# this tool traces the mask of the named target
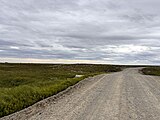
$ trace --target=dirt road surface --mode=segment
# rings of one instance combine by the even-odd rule
[[[31,115],[29,113],[26,115],[20,115],[17,118],[17,114],[7,117],[2,118],[2,120],[17,119],[24,120],[28,119],[29,120],[160,120],[160,77],[142,75],[139,73],[137,68],[131,68],[129,69],[125,69],[124,71],[111,74],[106,74],[97,76],[86,80],[82,82],[83,84],[79,87],[72,90],[66,94],[62,95],[59,99],[54,101],[50,101],[47,106],[40,110],[36,113]]]

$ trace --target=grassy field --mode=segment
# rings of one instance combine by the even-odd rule
[[[113,72],[120,71],[120,66],[98,65],[87,65],[83,64],[83,65],[79,64],[73,65],[68,65],[38,64],[0,64],[0,117],[13,113],[29,106],[43,99],[58,93],[59,92],[87,77],[103,73]],[[75,75],[83,75],[85,76],[79,78],[75,78]]]
[[[142,68],[142,73],[146,75],[153,75],[160,76],[160,67],[148,67],[143,69]]]

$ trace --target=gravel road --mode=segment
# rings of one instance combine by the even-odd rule
[[[105,74],[97,76],[87,79],[82,82],[82,85],[67,93],[63,95],[59,98],[57,100],[51,101],[43,109],[41,108],[38,112],[31,115],[29,113],[26,115],[18,115],[21,117],[17,117],[16,114],[9,117],[2,118],[2,120],[7,120],[12,119],[19,120],[17,119],[23,120],[27,120],[25,119],[32,120],[160,120],[160,77],[142,75],[139,73],[137,68],[132,68],[128,69],[123,70],[125,71],[109,74]]]

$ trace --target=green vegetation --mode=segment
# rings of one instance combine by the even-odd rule
[[[143,68],[142,71],[143,74],[148,75],[153,75],[160,76],[160,67],[146,67],[148,68]]]
[[[103,73],[113,72],[120,71],[120,66],[102,65],[88,65],[84,64],[68,65],[46,64],[11,64],[5,63],[7,64],[0,64],[0,117],[13,113],[29,106],[43,99],[58,93],[59,92],[87,77]],[[83,75],[85,76],[79,78],[75,78],[75,75]]]

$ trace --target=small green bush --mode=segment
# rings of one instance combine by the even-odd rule
[[[148,75],[153,75],[160,76],[160,67],[146,67],[148,68],[144,68],[141,70],[143,74]]]

